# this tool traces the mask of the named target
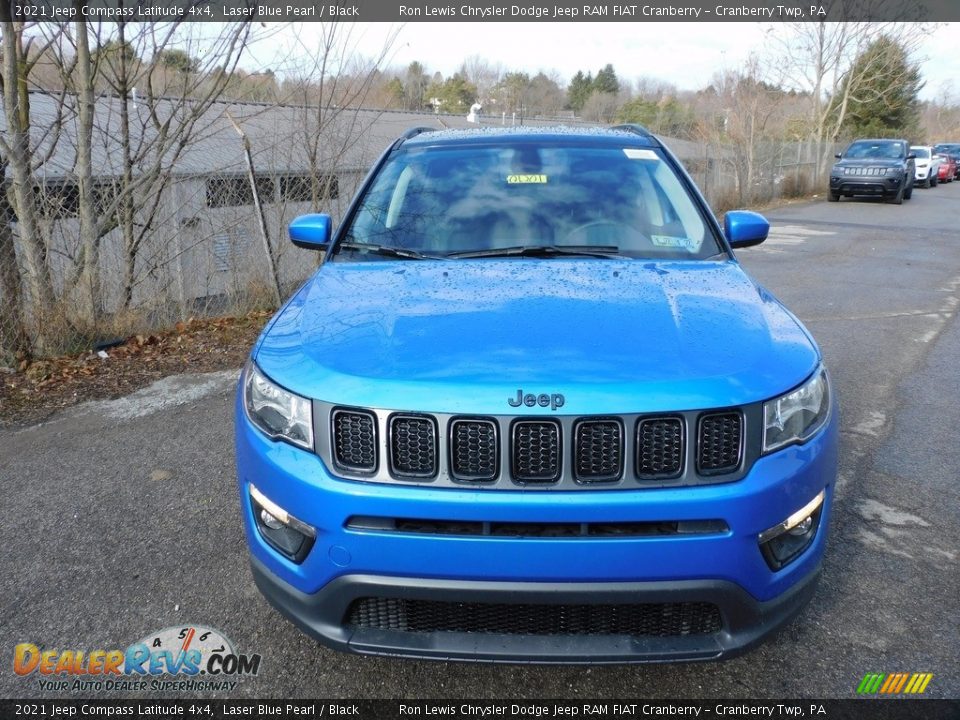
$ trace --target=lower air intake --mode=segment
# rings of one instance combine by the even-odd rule
[[[354,627],[419,633],[450,632],[514,635],[610,635],[644,637],[679,637],[713,634],[721,629],[722,621],[718,607],[712,603],[693,602],[630,604],[581,604],[575,605],[517,604],[433,601],[397,598],[369,597],[355,600],[348,610],[348,622]]]

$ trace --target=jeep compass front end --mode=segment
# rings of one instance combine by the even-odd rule
[[[837,403],[818,348],[797,319],[742,270],[731,249],[763,242],[769,225],[755,213],[728,212],[722,229],[674,156],[641,127],[532,129],[410,132],[390,147],[371,172],[335,234],[328,215],[302,216],[290,226],[294,243],[326,251],[321,267],[268,324],[252,353],[236,394],[236,439],[239,491],[255,581],[271,603],[306,631],[336,649],[396,656],[516,662],[632,662],[721,658],[752,646],[791,618],[812,595],[823,555],[837,464]]]

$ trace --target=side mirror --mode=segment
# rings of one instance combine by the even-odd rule
[[[835,153],[834,157],[837,159],[841,159],[842,157],[842,153]]]
[[[757,245],[761,243],[767,238],[769,231],[769,223],[762,215],[749,211],[731,211],[726,213],[724,220],[725,235],[732,248],[743,248]]]
[[[292,243],[299,247],[312,250],[325,250],[331,238],[332,220],[328,214],[307,214],[296,218],[289,224],[289,233]]]

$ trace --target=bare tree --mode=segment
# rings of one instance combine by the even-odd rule
[[[340,167],[348,151],[362,138],[364,129],[376,116],[369,114],[365,117],[357,111],[363,107],[382,67],[388,62],[397,33],[390,33],[376,56],[368,59],[361,58],[356,49],[355,26],[339,23],[310,24],[308,39],[298,34],[295,41],[298,46],[297,58],[291,57],[285,72],[290,90],[288,98],[297,104],[302,115],[300,130],[303,140],[302,150],[309,164],[313,209],[318,212],[331,193],[331,183],[336,182],[332,171]]]
[[[77,90],[73,100],[77,117],[77,154],[73,174],[78,184],[81,251],[77,257],[79,282],[80,315],[85,323],[95,323],[102,313],[102,299],[99,287],[99,243],[104,236],[118,228],[122,236],[124,263],[121,308],[131,307],[136,285],[150,266],[137,271],[141,248],[157,229],[174,166],[190,146],[198,142],[213,119],[210,114],[234,76],[240,56],[252,33],[249,22],[231,23],[211,35],[204,32],[204,26],[179,21],[151,24],[120,21],[108,24],[75,23],[74,33],[67,36],[60,63],[65,86]],[[94,87],[108,89],[118,109],[117,117],[99,107]],[[94,169],[91,157],[95,145],[103,149],[110,166]],[[119,159],[108,152],[119,140]]]
[[[700,125],[700,134],[704,139],[717,145],[726,145],[731,151],[722,155],[722,160],[731,166],[736,180],[739,204],[744,204],[753,199],[755,184],[763,182],[758,178],[758,167],[764,147],[768,146],[773,129],[773,121],[780,113],[784,94],[782,90],[764,80],[759,59],[752,55],[741,69],[715,74],[712,87],[716,94],[717,106],[713,108],[713,115]]]
[[[0,30],[2,34],[2,71],[0,75],[0,90],[3,94],[6,131],[0,135],[0,152],[4,157],[4,164],[10,169],[12,180],[7,196],[17,216],[17,233],[21,247],[35,341],[38,349],[46,349],[52,331],[47,323],[54,311],[55,297],[49,263],[47,242],[42,232],[38,211],[37,193],[32,174],[37,149],[31,137],[29,77],[34,61],[30,57],[31,40],[25,38],[25,23],[12,21],[9,3],[0,3]],[[22,338],[22,310],[19,306],[20,284],[8,275],[4,284],[5,296],[3,303],[9,306],[16,323],[12,338]],[[6,264],[14,257],[12,234],[6,234],[1,240]]]

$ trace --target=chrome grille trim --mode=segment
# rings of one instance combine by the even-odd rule
[[[573,444],[575,480],[582,483],[600,483],[616,481],[622,476],[624,467],[624,429],[620,418],[581,418],[574,424]],[[606,446],[610,451],[603,451]],[[597,435],[598,430],[602,435]]]
[[[437,422],[435,418],[429,415],[408,413],[397,413],[390,416],[388,428],[388,455],[391,473],[398,478],[429,480],[436,476],[439,468],[439,455]]]
[[[555,415],[536,407],[531,415],[474,415],[343,406],[323,401],[314,401],[316,452],[332,475],[342,480],[399,485],[416,485],[437,488],[527,492],[641,490],[734,482],[745,476],[759,456],[762,439],[762,403],[753,403],[733,408],[708,408],[701,410],[649,413],[586,415]],[[555,481],[522,480],[515,477],[510,449],[515,422],[555,422],[560,430],[560,474]],[[393,474],[390,460],[390,419],[395,416],[427,417],[436,423],[436,468],[431,476],[410,477]],[[578,480],[576,462],[576,429],[579,423],[605,422],[611,420],[620,422],[623,447],[621,462],[623,467],[618,478],[596,482]],[[361,472],[343,467],[334,462],[333,446],[332,413],[335,409],[370,413],[376,424],[378,462],[375,472]],[[638,432],[641,421],[675,418],[682,424],[683,437],[682,468],[680,474],[651,476],[640,473],[638,454]],[[698,466],[699,421],[702,416],[738,412],[742,419],[741,447],[739,466],[714,472]],[[471,477],[454,471],[454,424],[482,422],[495,428],[497,440],[496,475],[491,479],[486,473],[481,477]]]
[[[336,467],[342,470],[368,475],[376,472],[378,465],[378,450],[379,446],[376,415],[368,410],[343,407],[336,407],[331,410],[331,434],[332,456]],[[358,445],[367,445],[364,440],[357,438],[357,444],[351,443],[349,448],[337,442],[344,442],[344,427],[348,422],[359,434],[371,433],[373,444],[372,452]]]
[[[450,453],[449,460],[450,475],[457,481],[470,482],[493,482],[499,474],[500,458],[500,438],[496,421],[489,418],[457,417],[450,421],[449,430]],[[487,446],[492,441],[492,450]]]

